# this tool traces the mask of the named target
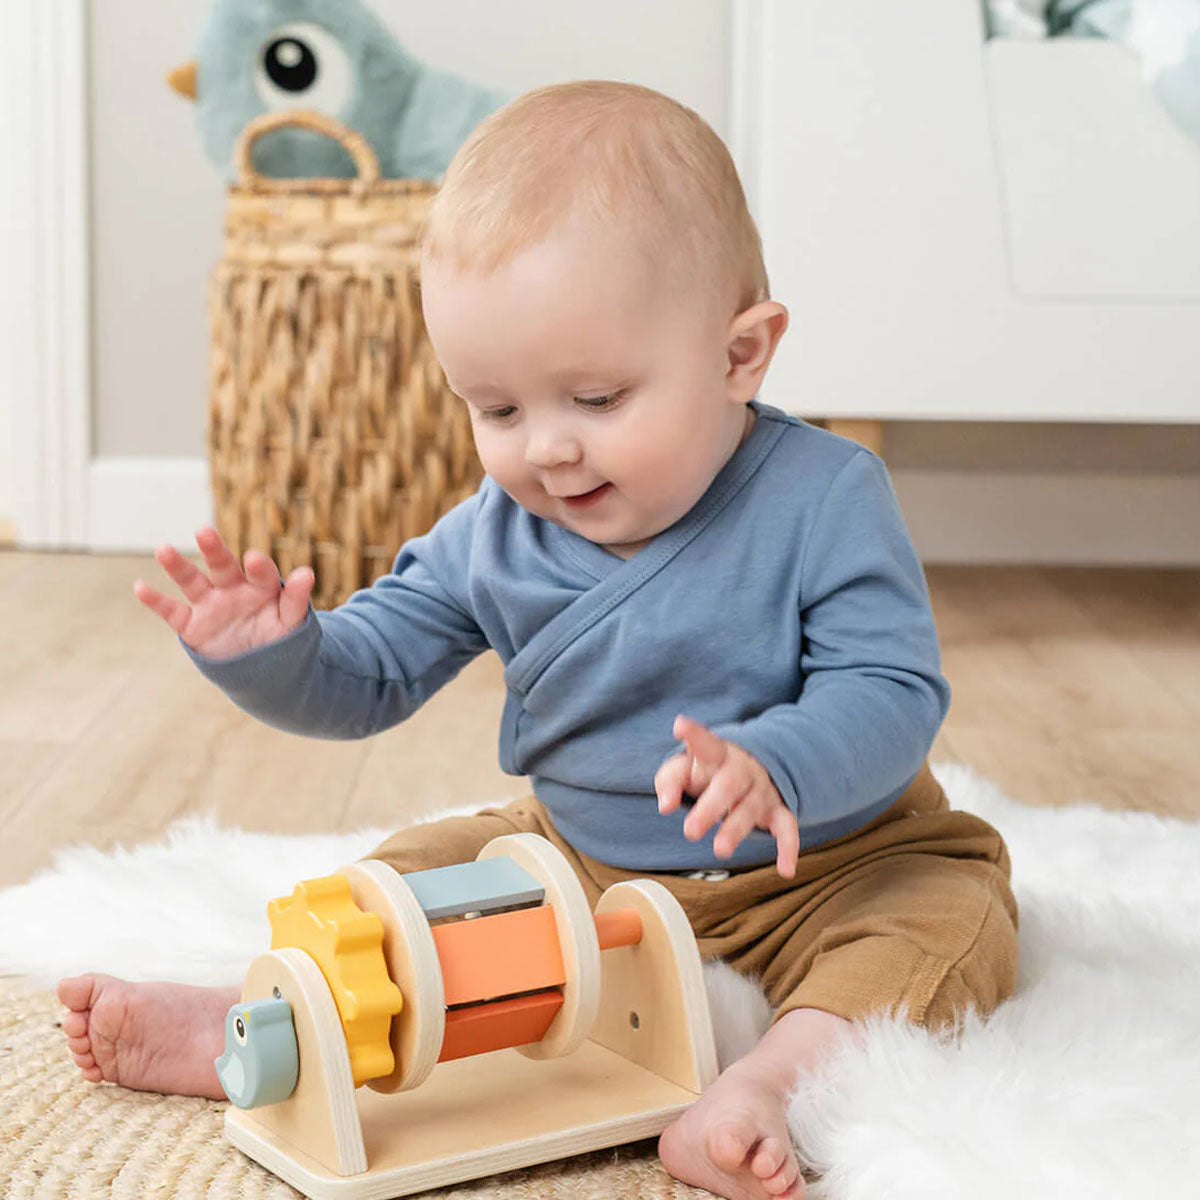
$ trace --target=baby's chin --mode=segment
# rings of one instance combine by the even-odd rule
[[[650,542],[674,522],[652,523],[634,527],[628,525],[591,522],[584,520],[572,520],[570,516],[556,515],[548,518],[561,527],[581,537],[622,558],[629,558]]]
[[[661,534],[676,524],[677,520],[650,522],[635,529],[615,530],[611,531],[585,530],[577,527],[572,530],[613,554],[623,558],[629,558],[652,542]]]

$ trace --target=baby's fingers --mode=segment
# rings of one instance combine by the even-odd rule
[[[207,576],[193,563],[178,552],[173,546],[165,545],[159,547],[155,552],[155,558],[180,589],[190,604],[197,604],[211,589],[211,583]]]
[[[238,561],[215,529],[207,526],[196,531],[195,536],[197,544],[211,573],[213,583],[219,587],[234,586],[243,580],[244,576]]]
[[[710,830],[724,820],[749,794],[753,785],[752,778],[741,761],[734,759],[719,769],[699,794],[695,806],[684,822],[683,831],[686,837],[694,841],[706,836]]]
[[[181,634],[189,621],[191,610],[189,605],[181,601],[164,595],[148,585],[139,578],[134,585],[134,593],[138,600],[160,616],[177,634]]]
[[[259,550],[248,550],[243,557],[245,577],[254,586],[272,594],[278,592],[281,582],[279,569],[269,556]]]
[[[309,603],[316,577],[310,567],[299,567],[292,571],[283,587],[279,602],[279,610],[281,622],[289,630],[298,627],[306,617]]]
[[[676,718],[673,727],[673,733],[676,738],[685,742],[689,753],[708,764],[715,771],[729,758],[729,745],[705,726],[681,713]]]
[[[658,805],[660,813],[670,813],[680,806],[683,795],[690,783],[691,767],[691,759],[689,755],[675,755],[660,767],[654,778],[655,789],[658,797]]]
[[[734,806],[722,822],[714,837],[713,850],[718,857],[730,857],[742,842],[756,826],[752,804],[742,803]]]
[[[770,823],[770,831],[777,841],[777,869],[780,875],[786,878],[792,878],[796,873],[799,849],[798,822],[789,809],[781,806],[773,813]]]

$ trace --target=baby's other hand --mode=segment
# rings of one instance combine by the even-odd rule
[[[673,735],[686,743],[687,751],[669,758],[654,775],[660,813],[669,813],[680,806],[684,792],[698,798],[684,822],[684,833],[691,841],[700,839],[718,822],[722,822],[713,842],[714,853],[727,858],[753,829],[762,828],[773,834],[777,843],[777,869],[784,878],[794,877],[799,849],[798,824],[762,764],[740,746],[719,737],[700,723],[681,715],[674,720]]]
[[[170,546],[160,546],[154,555],[181,590],[187,602],[165,595],[138,579],[133,591],[140,602],[158,614],[194,650],[208,658],[229,658],[279,639],[304,622],[315,578],[310,567],[295,568],[282,588],[278,566],[264,553],[252,550],[244,555],[244,570],[215,529],[204,527],[196,532],[196,541],[212,578]]]

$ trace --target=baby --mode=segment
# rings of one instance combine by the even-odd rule
[[[487,119],[458,152],[432,209],[421,255],[426,327],[452,390],[467,408],[486,477],[476,493],[399,551],[391,572],[328,614],[311,610],[312,570],[298,567],[284,581],[268,556],[251,550],[240,564],[211,528],[196,534],[208,574],[166,546],[156,556],[184,597],[169,597],[138,580],[135,595],[174,629],[199,668],[243,709],[282,729],[330,738],[363,738],[404,720],[478,654],[492,647],[504,662],[507,694],[499,742],[503,769],[531,778],[534,795],[509,805],[400,831],[370,855],[404,873],[472,859],[493,836],[525,830],[550,838],[573,864],[591,904],[616,881],[648,876],[670,888],[689,915],[703,958],[722,958],[760,983],[774,1011],[769,1031],[661,1135],[658,1152],[671,1175],[735,1200],[802,1196],[805,1186],[784,1113],[796,1077],[871,1012],[898,1013],[930,1030],[950,1024],[969,1005],[986,1014],[1015,986],[1016,915],[1004,842],[985,821],[950,809],[925,760],[949,702],[925,580],[882,462],[868,451],[756,400],[789,314],[770,297],[759,237],[727,148],[696,113],[646,87],[589,81],[531,91]],[[70,1048],[86,1079],[221,1098],[214,1066],[235,992],[84,976],[59,984]]]

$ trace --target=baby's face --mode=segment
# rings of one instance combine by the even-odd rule
[[[613,233],[594,229],[582,234],[569,227],[520,254],[491,275],[461,274],[426,259],[422,269],[423,306],[428,333],[453,391],[468,405],[478,454],[487,473],[521,506],[627,558],[689,511],[739,444],[753,418],[743,403],[730,398],[725,387],[729,323],[734,315],[712,296],[680,294]]]

